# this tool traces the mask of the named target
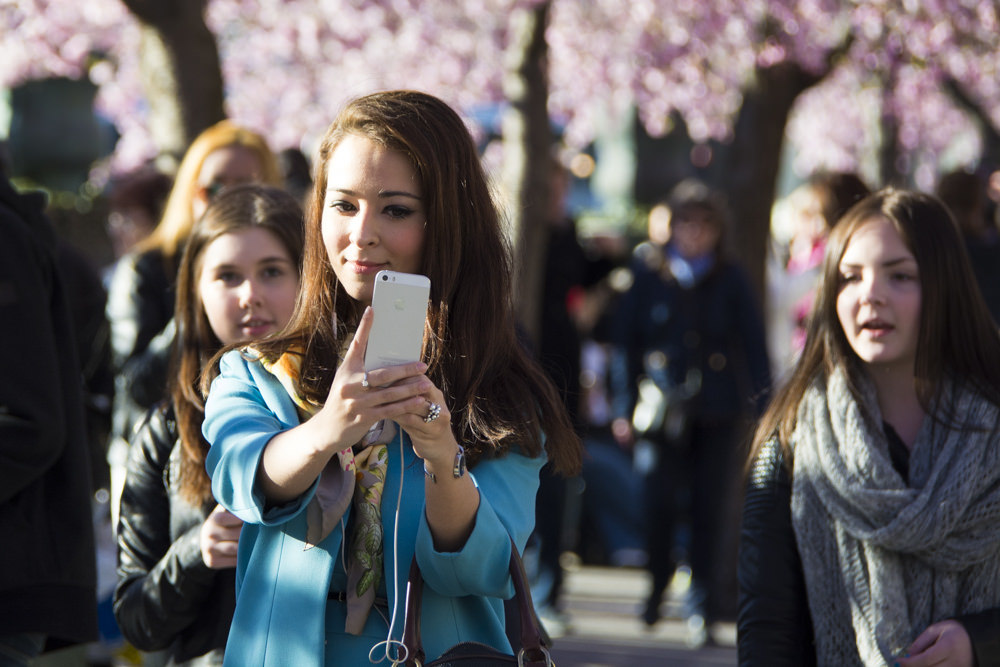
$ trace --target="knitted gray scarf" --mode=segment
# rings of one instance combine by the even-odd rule
[[[817,382],[803,395],[792,440],[794,455],[792,505],[793,524],[804,569],[819,666],[889,665],[929,624],[955,616],[1000,606],[1000,417],[997,407],[967,390],[955,390],[948,395],[963,426],[957,430],[926,417],[912,448],[908,486],[893,468],[873,387],[864,380],[861,403],[852,398],[843,372]]]

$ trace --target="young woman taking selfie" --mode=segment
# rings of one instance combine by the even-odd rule
[[[361,665],[399,649],[407,568],[415,557],[425,579],[422,637],[429,660],[461,641],[474,640],[508,652],[502,597],[510,597],[511,538],[521,550],[533,527],[539,471],[548,458],[561,471],[574,472],[580,464],[579,444],[555,389],[521,347],[515,333],[511,291],[511,257],[473,140],[458,114],[437,98],[418,92],[393,90],[349,102],[328,130],[320,147],[307,227],[302,293],[290,326],[282,336],[222,355],[207,398],[204,434],[211,444],[207,464],[218,501],[245,522],[237,564],[237,605],[226,657],[231,664]],[[381,270],[427,275],[431,286],[421,361],[364,371],[364,354],[374,319],[371,309],[375,274]]]

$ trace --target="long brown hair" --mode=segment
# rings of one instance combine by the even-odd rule
[[[431,279],[431,293],[423,356],[429,367],[427,374],[444,393],[452,412],[455,437],[465,446],[471,464],[484,457],[501,455],[513,444],[529,455],[541,455],[543,432],[546,452],[556,469],[573,474],[581,464],[580,444],[554,386],[520,345],[516,336],[512,294],[512,257],[472,136],[457,113],[436,97],[413,91],[390,91],[364,96],[348,104],[326,132],[318,152],[317,169],[308,209],[302,291],[287,334],[255,346],[267,357],[275,358],[292,346],[304,350],[299,394],[321,403],[325,401],[337,367],[340,347],[356,328],[363,309],[343,291],[332,268],[321,235],[322,210],[326,195],[328,161],[345,136],[359,135],[403,155],[413,167],[422,185],[427,220],[421,271]]]
[[[866,197],[850,208],[833,228],[826,245],[821,282],[810,318],[805,347],[789,379],[779,390],[756,428],[751,455],[751,462],[767,439],[777,436],[790,471],[793,453],[789,444],[802,396],[817,377],[827,377],[838,368],[846,368],[851,391],[858,397],[857,385],[862,365],[845,336],[835,309],[841,284],[839,266],[843,254],[855,230],[874,219],[885,219],[893,225],[917,261],[921,290],[921,307],[915,365],[915,387],[922,407],[935,418],[952,419],[959,416],[948,413],[949,406],[936,404],[943,379],[951,379],[971,386],[1000,406],[1000,334],[981,296],[959,231],[947,208],[937,198],[923,193],[887,188]]]
[[[194,226],[181,258],[176,294],[175,321],[177,327],[172,360],[175,370],[171,375],[172,383],[170,394],[183,449],[180,477],[181,496],[195,503],[211,501],[210,480],[205,469],[205,457],[209,446],[201,432],[204,415],[204,402],[199,390],[202,370],[222,345],[209,323],[198,289],[204,251],[214,241],[225,234],[253,227],[265,229],[281,242],[298,271],[301,265],[304,236],[303,213],[296,198],[283,190],[272,186],[247,184],[225,188],[213,200],[202,217]]]

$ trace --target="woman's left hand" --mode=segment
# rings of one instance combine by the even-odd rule
[[[974,667],[974,657],[971,640],[966,630],[957,620],[945,620],[931,625],[918,636],[907,650],[907,657],[898,657],[894,664],[900,667],[926,667],[930,666],[951,667]]]
[[[391,418],[409,435],[415,454],[423,460],[428,477],[425,481],[425,515],[436,551],[453,552],[461,549],[473,529],[480,502],[479,491],[470,476],[452,474],[460,447],[451,429],[451,412],[440,389],[423,375],[405,380],[430,383],[430,388],[420,394],[424,402],[414,407],[407,406]]]
[[[404,412],[392,418],[408,433],[417,456],[433,463],[445,463],[450,468],[457,450],[457,444],[451,428],[451,414],[441,391],[431,382],[431,388],[420,395],[425,399],[415,410]],[[435,412],[437,416],[427,421]]]

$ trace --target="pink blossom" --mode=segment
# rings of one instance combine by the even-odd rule
[[[680,114],[696,142],[729,137],[745,91],[758,70],[790,61],[813,73],[829,73],[797,102],[788,128],[796,169],[807,171],[821,167],[871,169],[870,158],[880,139],[878,119],[885,109],[897,116],[900,146],[916,171],[974,163],[981,148],[975,125],[946,95],[942,83],[953,80],[1000,123],[1000,19],[995,3],[984,0],[715,0],[703,3],[697,0],[552,0],[547,38],[549,50],[550,111],[565,124],[566,139],[580,146],[592,140],[604,123],[620,121],[637,109],[641,122],[654,136],[670,130],[669,114]],[[226,111],[232,118],[266,132],[277,148],[295,144],[310,149],[337,109],[349,97],[388,87],[415,87],[430,91],[463,109],[502,101],[504,60],[513,12],[533,8],[540,0],[214,0],[207,4],[206,20],[217,36],[226,86]],[[138,65],[138,25],[118,0],[0,0],[0,85],[7,87],[46,76],[90,77],[99,88],[96,108],[114,122],[122,137],[115,154],[116,164],[134,163],[149,157],[155,149],[145,122],[146,108]],[[851,49],[831,63],[830,55],[850,38]],[[105,58],[95,66],[94,53]]]

